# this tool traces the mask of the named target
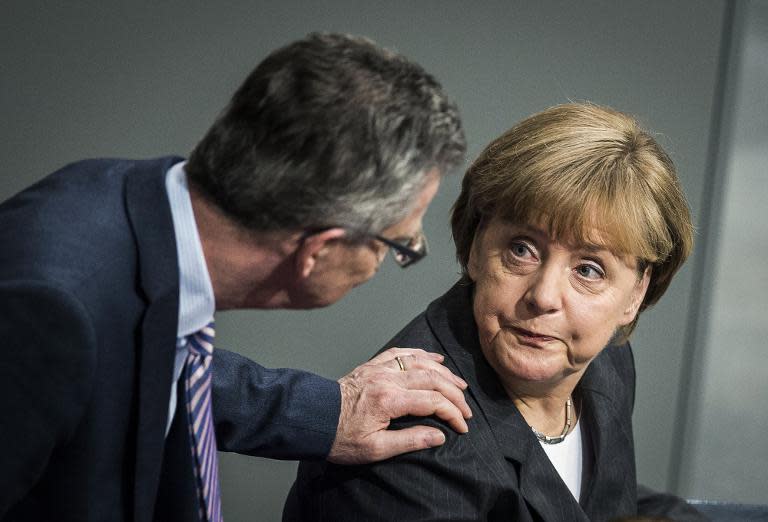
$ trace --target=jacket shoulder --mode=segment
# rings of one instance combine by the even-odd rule
[[[402,329],[389,340],[377,353],[381,353],[387,349],[394,347],[409,348],[420,348],[426,351],[440,353],[444,353],[427,319],[426,312],[422,312],[413,319]]]

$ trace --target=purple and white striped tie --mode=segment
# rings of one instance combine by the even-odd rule
[[[205,328],[189,336],[189,353],[186,360],[185,377],[186,402],[196,479],[199,495],[201,511],[201,520],[209,522],[222,522],[218,469],[218,462],[216,441],[212,417],[211,392],[211,369],[214,332],[214,323],[210,322]]]

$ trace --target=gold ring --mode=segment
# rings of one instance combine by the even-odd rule
[[[400,356],[396,356],[395,359],[399,367],[400,371],[406,372],[406,368]]]

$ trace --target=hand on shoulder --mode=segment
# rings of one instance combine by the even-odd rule
[[[386,459],[403,453],[443,445],[446,436],[437,428],[425,426],[415,426],[399,430],[388,430],[391,420],[407,415],[420,416],[436,416],[445,421],[458,433],[468,432],[466,421],[472,415],[463,394],[467,384],[442,365],[444,356],[419,349],[391,348],[356,368],[338,381],[341,389],[341,410],[336,437],[328,457],[329,461],[338,464],[362,464]]]

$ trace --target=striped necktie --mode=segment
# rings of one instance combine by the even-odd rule
[[[212,417],[211,394],[211,368],[214,332],[214,323],[210,322],[206,327],[188,337],[189,353],[186,360],[185,373],[185,382],[186,402],[195,472],[196,483],[198,488],[201,512],[201,520],[208,522],[222,522],[218,469],[217,449]]]

